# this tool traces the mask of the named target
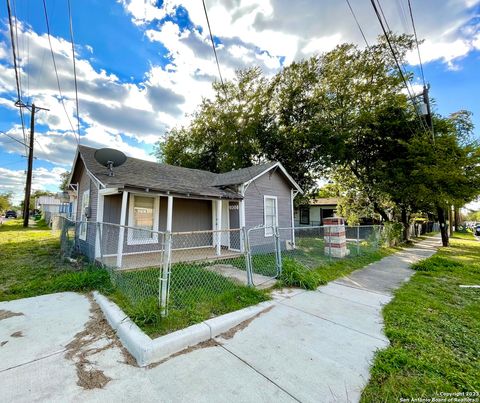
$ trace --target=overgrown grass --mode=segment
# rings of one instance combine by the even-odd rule
[[[172,266],[171,275],[169,305],[169,313],[167,317],[161,317],[158,302],[158,285],[159,269],[155,268],[115,274],[115,283],[124,293],[115,292],[110,297],[118,303],[139,327],[152,337],[171,332],[205,320],[220,315],[250,306],[269,299],[268,293],[236,283],[219,274],[207,270],[207,266],[212,264],[203,264],[177,264]]]
[[[440,392],[480,392],[480,291],[474,288],[461,288],[460,285],[480,285],[480,242],[474,240],[471,234],[456,234],[451,240],[450,247],[440,249],[436,255],[413,266],[417,272],[410,281],[396,292],[393,301],[384,308],[385,332],[391,343],[390,347],[377,353],[371,373],[372,377],[362,396],[362,402],[383,402],[398,401],[402,398],[428,398],[439,397]]]
[[[0,226],[0,300],[10,300],[57,292],[70,291],[87,292],[95,289],[105,292],[112,291],[108,273],[91,266],[73,265],[62,260],[60,256],[59,234],[53,234],[46,224],[41,220],[37,222],[35,226],[28,228],[23,228],[21,219],[9,220]]]
[[[312,237],[298,239],[297,244],[298,249],[283,254],[282,264],[283,270],[278,282],[278,286],[283,287],[298,287],[308,289],[314,289],[333,280],[346,275],[371,263],[379,260],[399,250],[399,248],[380,248],[370,242],[362,242],[358,245],[347,245],[350,251],[349,255],[344,258],[334,258],[324,254],[324,244],[323,239]]]

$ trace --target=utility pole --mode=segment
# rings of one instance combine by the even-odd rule
[[[36,107],[34,103],[31,107],[30,137],[29,141],[28,164],[26,181],[24,202],[23,217],[23,227],[28,227],[29,215],[29,210],[31,191],[31,187],[33,166],[33,162],[34,154],[33,156],[34,144],[35,116],[36,110],[42,110],[49,111],[45,108]],[[29,108],[28,105],[21,103],[16,106]]]
[[[23,227],[28,227],[29,215],[29,210],[31,190],[32,173],[33,163],[33,158],[34,136],[34,130],[35,108],[36,110],[35,104],[32,104],[31,109],[30,137],[29,142],[28,164],[26,182],[24,203],[23,216]]]

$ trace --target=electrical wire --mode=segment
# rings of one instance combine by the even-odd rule
[[[418,117],[423,130],[425,130],[425,124],[418,111],[416,107],[416,103],[415,99],[410,92],[409,86],[408,86],[406,78],[402,69],[399,62],[393,46],[391,42],[378,8],[374,0],[370,0],[378,20],[380,24],[386,40],[391,52],[398,70],[401,78],[407,90],[410,99],[414,105],[414,109],[417,116]]]
[[[0,134],[2,134],[8,137],[13,140],[22,145],[28,149],[30,148],[27,144],[19,140],[14,137],[3,131],[0,131]]]
[[[77,124],[78,142],[80,145],[80,128],[79,105],[78,91],[77,78],[76,69],[75,50],[74,43],[73,24],[72,19],[71,4],[70,0],[68,0],[67,4],[68,4],[69,25],[70,31],[70,36],[72,51],[73,70],[74,76],[74,84],[75,90],[76,106]]]
[[[409,12],[413,29],[415,41],[416,42],[417,52],[419,60],[421,73],[423,84],[425,86],[426,86],[426,82],[424,74],[423,66],[420,52],[418,39],[416,29],[412,8],[410,0],[408,0],[408,2]]]
[[[46,21],[47,35],[52,59],[55,73],[56,77],[57,85],[60,97],[60,100],[67,118],[71,128],[78,145],[79,141],[75,134],[75,130],[72,123],[69,115],[66,108],[62,92],[56,64],[55,57],[51,40],[50,26],[48,16],[46,4],[46,0],[43,0],[44,15]]]
[[[222,76],[220,67],[213,36],[208,16],[207,8],[206,7],[205,0],[202,0],[204,10],[208,28],[211,41],[214,54],[216,62],[220,80],[223,89],[225,94],[226,99],[227,98],[227,94],[226,90]]]
[[[19,107],[19,112],[22,128],[23,137],[26,144],[27,138],[25,130],[25,125],[23,112],[22,108],[21,93],[21,88],[19,75],[17,63],[17,57],[16,44],[14,38],[14,29],[12,21],[12,14],[11,10],[10,1],[6,0],[10,32],[10,36],[12,47],[12,52],[14,69],[15,75],[17,96],[17,100],[14,104]],[[24,150],[27,152],[27,149]]]
[[[347,4],[354,19],[356,23],[358,28],[360,31],[365,43],[368,49],[370,47],[365,35],[361,26],[351,5],[349,0],[346,0]]]

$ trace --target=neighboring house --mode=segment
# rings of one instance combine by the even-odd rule
[[[296,226],[324,226],[323,219],[335,216],[338,203],[338,198],[316,198],[309,201],[308,205],[299,206],[295,211],[294,220]]]
[[[41,211],[44,219],[48,223],[50,223],[53,217],[59,215],[68,215],[69,207],[69,200],[68,196],[63,193],[61,193],[51,196],[40,196],[35,199],[35,209]]]
[[[80,224],[77,242],[82,252],[90,258],[98,258],[101,252],[110,256],[158,251],[162,249],[161,241],[156,234],[121,227],[117,225],[160,231],[186,232],[205,231],[204,235],[191,238],[188,245],[174,242],[173,248],[211,247],[241,251],[243,247],[239,231],[223,232],[220,238],[206,231],[244,228],[248,229],[259,225],[293,227],[293,199],[302,190],[279,162],[271,162],[221,174],[130,158],[122,165],[113,169],[114,176],[109,176],[107,168],[99,164],[94,157],[95,149],[79,145],[69,179],[69,186],[77,191],[76,220],[118,224],[110,228],[108,235],[105,227],[103,237],[109,236],[109,243],[100,249],[99,231],[94,223]],[[273,235],[270,227],[252,234],[251,245],[260,244],[266,239],[271,240]],[[285,234],[282,242],[294,242],[294,230]]]

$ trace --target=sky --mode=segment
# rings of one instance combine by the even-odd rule
[[[213,95],[211,85],[218,75],[201,0],[70,0],[76,59],[80,129],[78,134],[68,8],[67,0],[46,0],[50,32],[49,39],[42,1],[10,0],[13,14],[23,102],[50,109],[36,112],[34,155],[33,189],[58,190],[60,174],[70,169],[78,143],[94,147],[114,147],[133,157],[155,160],[151,155],[154,145],[170,128],[188,123],[189,117],[203,98]],[[360,32],[344,0],[205,0],[223,77],[228,79],[234,76],[235,70],[256,65],[269,77],[293,61],[328,51],[344,41],[365,46]],[[473,112],[478,137],[480,128],[480,0],[411,0],[418,36],[424,41],[420,47],[426,81],[430,84],[436,112],[446,115],[464,108]],[[26,155],[23,139],[18,108],[14,104],[17,98],[6,2],[0,2],[0,192],[13,192],[15,203],[21,200],[25,183]],[[391,31],[412,33],[407,0],[380,0]],[[382,31],[368,0],[349,0],[369,43],[374,41]],[[407,57],[408,67],[415,73],[414,84],[421,84],[418,56],[414,51]],[[31,115],[25,110],[25,123],[28,130]],[[57,82],[52,56],[53,50],[58,76]]]

